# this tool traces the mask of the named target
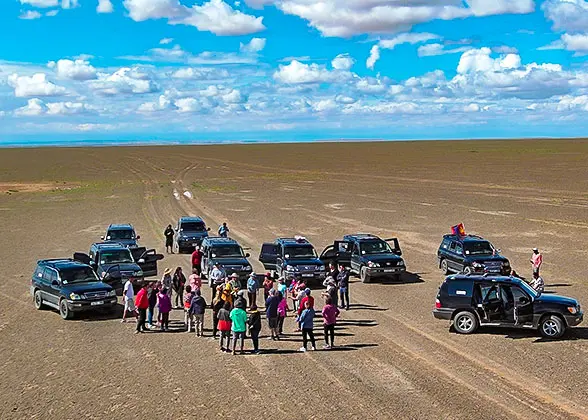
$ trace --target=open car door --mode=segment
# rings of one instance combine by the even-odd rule
[[[486,321],[491,322],[501,321],[504,317],[504,303],[501,297],[501,292],[497,283],[492,285],[482,285],[482,305],[483,311],[485,315]]]
[[[276,244],[272,243],[264,243],[262,246],[259,258],[259,260],[263,265],[266,270],[277,270],[277,250],[278,248]]]
[[[397,238],[389,238],[384,240],[387,242],[388,242],[392,249],[394,254],[400,256],[402,256],[402,251],[400,247],[399,242]]]
[[[158,272],[157,262],[165,257],[161,254],[158,254],[155,249],[144,250],[144,251],[136,261],[141,268],[143,272],[143,277],[152,277],[157,276]]]
[[[351,252],[352,246],[351,242],[345,241],[335,241],[333,245],[330,245],[324,249],[320,256],[320,260],[326,265],[332,262],[338,264],[342,264],[347,267],[351,266],[350,265],[351,259]]]

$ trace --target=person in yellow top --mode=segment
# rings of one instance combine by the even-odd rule
[[[222,291],[221,299],[225,302],[231,303],[230,304],[232,308],[233,302],[233,288],[230,282],[226,283]]]

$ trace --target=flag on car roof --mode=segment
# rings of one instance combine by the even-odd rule
[[[458,223],[460,224],[451,227],[452,232],[454,235],[461,236],[465,236],[466,234],[465,229],[463,223]]]

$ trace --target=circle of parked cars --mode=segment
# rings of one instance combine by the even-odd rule
[[[512,327],[538,330],[542,336],[553,339],[561,337],[569,327],[582,323],[583,313],[578,302],[570,298],[538,292],[521,278],[511,276],[510,262],[490,242],[479,236],[454,234],[444,235],[437,253],[439,269],[447,276],[439,288],[433,312],[435,318],[450,321],[450,328],[461,334],[471,334],[482,326]],[[165,256],[138,244],[139,237],[131,224],[111,224],[100,242],[92,244],[88,254],[77,252],[70,258],[39,260],[32,276],[30,290],[35,308],[51,307],[58,310],[62,318],[69,319],[77,312],[96,310],[113,312],[125,282],[131,278],[136,289],[142,287],[147,278],[158,276],[158,262]],[[349,234],[329,245],[319,254],[308,240],[301,236],[282,238],[262,244],[259,259],[265,269],[274,273],[276,278],[303,279],[309,285],[322,285],[330,263],[343,264],[364,283],[387,277],[400,282],[406,270],[398,238],[383,239],[373,234]],[[203,219],[199,217],[181,217],[175,229],[174,249],[179,253],[192,252],[197,245],[202,251],[201,273],[205,278],[215,264],[221,266],[227,275],[237,274],[243,285],[253,270],[249,260],[250,255],[234,238],[212,237]]]

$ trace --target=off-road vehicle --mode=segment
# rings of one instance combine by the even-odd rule
[[[406,270],[405,261],[401,258],[402,252],[397,238],[383,239],[371,234],[351,234],[343,236],[343,240],[335,241],[333,245],[328,246],[321,254],[320,259],[326,264],[333,262],[339,263],[351,268],[352,273],[357,274],[364,283],[370,282],[373,278],[384,277],[392,277],[396,280],[400,280],[401,276]]]
[[[467,274],[476,273],[488,273],[498,275],[510,275],[511,269],[509,259],[499,254],[500,250],[496,249],[490,242],[479,236],[473,235],[458,235],[448,234],[444,236],[437,253],[439,263],[439,267],[446,276],[450,272]]]
[[[434,318],[450,320],[455,331],[462,334],[469,334],[475,332],[479,326],[498,326],[537,329],[545,338],[560,338],[564,333],[566,328],[580,324],[583,319],[583,313],[579,303],[574,299],[551,294],[540,294],[523,280],[515,277],[480,275],[452,275],[447,277],[440,287],[433,312]]]
[[[130,248],[139,247],[137,242],[140,238],[140,236],[136,235],[134,228],[131,224],[110,224],[107,230],[105,235],[101,237],[101,240],[111,242],[120,243]]]
[[[263,243],[259,259],[265,269],[274,271],[279,276],[290,280],[294,278],[303,279],[309,284],[321,284],[326,276],[326,270],[323,262],[318,257],[314,247],[306,238],[297,236],[293,238],[278,238],[272,243]]]
[[[193,252],[195,247],[200,245],[203,239],[209,236],[210,228],[207,228],[205,223],[201,217],[181,217],[179,220],[175,229],[176,233],[175,244],[175,248],[177,253]]]
[[[94,310],[112,311],[117,303],[116,292],[111,286],[99,280],[95,272],[90,266],[71,259],[44,259],[37,262],[36,268],[32,276],[30,290],[35,308],[39,310],[46,306],[57,309],[63,319],[70,319],[75,312]]]
[[[245,285],[247,279],[252,271],[252,267],[247,258],[251,255],[248,253],[244,253],[243,249],[236,240],[230,238],[218,237],[208,237],[203,240],[201,244],[201,250],[203,254],[201,265],[201,271],[206,278],[212,269],[214,264],[219,264],[228,276],[234,273],[239,274],[239,279],[242,285]]]

